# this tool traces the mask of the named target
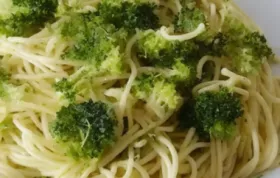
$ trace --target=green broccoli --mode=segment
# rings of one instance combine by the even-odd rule
[[[199,36],[195,40],[196,44],[198,45],[200,50],[201,56],[206,55],[218,56],[219,57],[224,56],[228,57],[231,61],[233,67],[238,73],[245,74],[254,74],[258,72],[264,59],[269,59],[273,54],[272,49],[268,46],[266,38],[258,32],[253,32],[246,27],[241,21],[234,17],[229,14],[225,19],[221,32],[215,33],[211,31],[205,33]]]
[[[194,127],[197,129],[197,133],[203,138],[209,138],[209,136],[219,139],[228,139],[235,135],[236,130],[235,121],[243,115],[243,107],[241,103],[240,97],[236,94],[233,93],[227,88],[222,87],[219,91],[214,92],[210,92],[210,91],[202,93],[186,102],[181,109],[179,117],[180,121],[180,127],[183,128]]]
[[[233,66],[236,71],[242,74],[253,74],[258,72],[264,59],[269,59],[273,54],[272,50],[268,46],[266,38],[258,32],[252,32],[240,21],[234,17],[229,16],[226,19],[223,26],[222,31],[222,35],[219,36],[219,40],[216,44],[218,47],[217,51],[221,51],[223,55],[231,58],[232,60]]]
[[[146,2],[137,1],[135,2],[119,0],[105,0],[101,1],[97,8],[98,9],[97,14],[104,19],[106,23],[110,23],[115,25],[118,28],[124,28],[130,32],[134,32],[136,28],[137,29],[145,30],[150,29],[155,29],[159,27],[159,19],[153,12],[156,6],[153,4]]]
[[[62,95],[62,98],[68,100],[65,102],[74,103],[76,100],[76,96],[77,90],[76,92],[74,84],[75,83],[71,82],[65,78],[64,78],[60,80],[55,83],[53,87],[54,87],[54,88],[58,94],[58,95]]]
[[[195,40],[194,40],[199,49],[199,53],[197,54],[198,58],[202,58],[202,57],[207,55],[220,57],[225,55],[225,46],[229,41],[229,40],[228,36],[220,32],[215,32],[209,29],[209,30],[196,37]]]
[[[64,146],[67,154],[75,159],[82,159],[99,158],[102,154],[106,148],[110,147],[115,141],[115,130],[117,123],[116,117],[114,112],[111,106],[102,102],[94,102],[91,100],[83,103],[77,104],[71,104],[67,107],[63,107],[57,113],[56,119],[50,123],[50,132],[52,136],[62,147]]]
[[[173,82],[178,86],[183,87],[187,87],[189,88],[193,86],[197,80],[196,75],[196,69],[197,61],[191,60],[187,61],[183,59],[185,58],[177,58],[176,60],[175,58],[175,62],[170,68],[164,69],[163,68],[162,73],[165,77],[165,78]]]
[[[11,101],[16,101],[22,98],[22,91],[16,86],[10,82],[10,79],[11,75],[4,69],[0,67],[0,99],[10,102]]]
[[[176,110],[178,107],[182,98],[181,97],[176,90],[176,85],[172,83],[164,81],[156,81],[153,85],[153,87],[149,97],[146,104],[153,108],[161,112],[162,111],[164,112],[172,110]]]
[[[157,68],[161,69],[165,77],[176,84],[182,84],[185,86],[191,86],[196,79],[196,65],[199,58],[199,49],[197,45],[192,41],[178,42],[180,41],[171,41],[164,39],[161,35],[154,31],[148,31],[141,34],[141,38],[138,41],[136,46],[137,50],[137,54],[139,58],[144,65],[153,66]]]
[[[53,85],[53,87],[57,93],[57,94],[60,98],[61,104],[64,105],[69,105],[67,104],[75,103],[76,99],[76,95],[80,94],[84,96],[88,95],[88,89],[91,89],[91,85],[92,77],[93,77],[97,75],[97,70],[93,67],[82,67],[79,69],[67,78],[63,78],[59,80],[56,81]]]
[[[148,98],[150,94],[152,91],[154,79],[158,77],[159,78],[161,77],[159,76],[154,76],[150,74],[145,74],[145,73],[143,74],[138,76],[134,82],[132,89],[132,93],[138,98],[143,100]]]
[[[75,60],[80,62],[83,66],[76,72],[72,74],[69,78],[60,80],[54,84],[54,87],[60,96],[62,93],[62,101],[68,103],[74,102],[77,94],[87,94],[87,89],[91,88],[92,78],[99,75],[111,75],[120,74],[126,70],[123,58],[124,58],[122,51],[124,51],[125,45],[125,40],[128,34],[122,29],[116,29],[114,25],[104,23],[103,19],[99,17],[94,13],[90,12],[90,13],[73,14],[61,25],[60,32],[63,38],[72,42],[72,44],[65,52],[63,56],[64,59]]]
[[[177,109],[182,99],[178,92],[176,90],[176,86],[174,83],[170,82],[163,77],[157,74],[143,74],[139,76],[138,76],[136,80],[135,80],[132,88],[132,92],[135,97],[144,101],[145,101],[148,106],[153,109],[156,114],[161,117],[162,116],[166,113],[170,111],[173,111]]]
[[[172,59],[175,47],[175,43],[174,43],[163,38],[161,35],[154,31],[147,31],[149,32],[145,32],[140,35],[141,36],[137,43],[137,51],[139,58],[143,60],[143,62],[153,66],[170,66],[174,62],[173,59]]]
[[[233,60],[233,64],[236,70],[241,73],[244,74],[253,73],[257,73],[259,70],[263,61],[263,59],[269,59],[273,54],[272,50],[267,44],[265,37],[258,32],[252,32],[245,35],[245,36],[242,42],[238,44],[235,45],[237,46],[230,46],[233,44],[229,44],[226,48],[228,54]]]
[[[193,80],[195,78],[196,70],[193,65],[188,65],[184,64],[184,60],[183,58],[179,58],[175,60],[175,64],[172,66],[172,70],[170,70],[169,74],[172,78],[173,76],[174,81],[182,81]],[[191,84],[191,81],[190,82]]]
[[[199,8],[195,7],[191,9],[185,8],[184,8],[177,14],[173,23],[174,23],[175,32],[182,33],[190,32],[194,30],[198,27],[199,24],[204,23],[206,22],[205,17],[203,13]]]
[[[238,39],[244,38],[246,34],[250,33],[250,30],[246,27],[244,23],[243,23],[238,19],[235,17],[229,12],[229,13],[225,18],[224,23],[222,25],[222,32],[228,35],[233,38],[240,38]]]
[[[272,50],[268,46],[266,42],[266,40],[264,36],[259,34],[259,32],[251,32],[244,36],[244,38],[239,40],[235,39],[231,40],[231,39],[226,43],[223,49],[224,53],[224,55],[231,58],[232,60],[233,66],[236,71],[242,74],[253,74],[258,72],[264,59],[269,59],[273,54]]]
[[[78,61],[90,63],[99,68],[104,60],[109,59],[112,63],[117,63],[121,61],[123,56],[120,51],[124,48],[123,42],[128,34],[122,29],[118,30],[112,25],[104,23],[102,18],[98,17],[93,13],[88,13],[84,14],[75,14],[70,17],[69,20],[62,24],[61,31],[61,35],[66,39],[68,39],[73,42],[73,45],[68,48],[65,52],[63,57],[67,59],[78,60]],[[118,63],[117,66],[121,66]],[[114,68],[113,70],[119,70]]]
[[[58,0],[35,0],[37,1],[31,0],[1,0],[0,19],[0,34],[8,36],[29,36],[38,31],[43,27],[45,23],[54,19],[56,11],[58,4]]]
[[[198,46],[192,41],[186,41],[182,42],[176,41],[171,41],[164,39],[161,35],[154,31],[149,31],[139,35],[141,36],[137,43],[137,52],[139,57],[145,64],[158,67],[169,67],[176,63],[176,59],[180,58],[184,58],[185,60],[190,61],[188,60],[198,59],[199,54],[198,50],[199,50]]]

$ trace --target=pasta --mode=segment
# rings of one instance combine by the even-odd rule
[[[200,139],[194,127],[182,131],[177,128],[178,124],[175,114],[178,109],[161,112],[152,105],[136,106],[137,100],[132,94],[132,88],[137,76],[148,71],[164,73],[168,71],[149,66],[141,66],[139,59],[135,53],[134,47],[140,37],[140,33],[133,34],[126,43],[124,60],[129,69],[126,73],[122,73],[117,75],[97,76],[93,78],[91,90],[87,91],[89,98],[95,101],[113,102],[118,122],[116,142],[101,157],[77,161],[66,155],[59,145],[53,138],[49,130],[49,123],[55,120],[57,111],[63,106],[59,97],[53,87],[53,83],[59,79],[70,77],[72,71],[76,72],[83,69],[78,62],[71,60],[63,60],[62,57],[70,45],[51,29],[59,29],[59,24],[65,20],[62,16],[55,22],[29,37],[0,37],[0,45],[1,65],[11,73],[11,80],[15,83],[19,82],[18,91],[24,91],[14,95],[11,103],[0,99],[0,136],[1,140],[0,149],[0,177],[18,178],[43,176],[58,178],[113,178],[117,177],[130,178],[147,178],[151,177],[170,178],[244,178],[259,174],[280,164],[279,144],[280,114],[280,84],[279,78],[273,76],[268,58],[263,61],[259,74],[255,75],[242,75],[235,71],[225,57],[217,57],[206,55],[199,59],[196,68],[196,78],[203,79],[205,66],[214,63],[213,75],[210,81],[203,81],[192,88],[193,95],[218,90],[221,86],[231,88],[233,92],[241,96],[244,107],[244,114],[237,122],[237,134],[230,140],[222,140],[211,137],[209,141]],[[192,32],[175,34],[172,28],[163,25],[157,33],[169,41],[187,41],[195,38],[211,28],[218,31],[224,22],[226,14],[230,12],[244,23],[250,30],[260,30],[234,3],[221,0],[203,0],[198,4],[207,17],[208,24],[200,23]],[[157,13],[164,24],[168,23],[171,19],[164,12],[171,12],[175,14],[181,12],[183,1],[175,0],[173,1],[152,1],[162,7],[162,11]],[[79,3],[78,12],[84,12],[95,10],[100,0],[84,0]],[[76,100],[84,101],[86,97],[79,95]],[[76,2],[72,0],[67,0],[69,7]],[[122,81],[121,87],[114,87],[118,81]],[[7,121],[14,126],[5,125]],[[123,122],[127,118],[127,125]]]

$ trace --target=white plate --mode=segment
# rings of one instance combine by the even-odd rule
[[[258,24],[263,31],[269,42],[271,46],[276,54],[280,55],[280,4],[280,0],[235,0],[235,1],[247,14],[250,17]],[[280,178],[280,168],[272,171],[269,171],[262,176],[260,177],[263,178]],[[273,67],[273,71],[275,75],[280,75],[280,64],[278,65],[271,66]]]

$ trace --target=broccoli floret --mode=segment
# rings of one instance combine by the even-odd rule
[[[10,79],[11,75],[4,69],[0,67],[0,99],[10,102],[11,101],[16,101],[22,98],[22,91],[16,86],[10,82]]]
[[[31,35],[41,29],[45,23],[55,18],[55,15],[58,4],[58,0],[5,0],[1,0],[3,4],[0,14],[0,34],[11,36],[27,36]]]
[[[196,65],[199,58],[199,49],[197,45],[192,41],[178,42],[180,41],[171,41],[164,39],[161,35],[156,32],[152,31],[148,31],[143,33],[137,43],[137,53],[139,58],[144,65],[152,66],[158,68],[162,69],[164,76],[169,80],[176,84],[184,84],[181,86],[191,86],[196,79]]]
[[[161,117],[166,113],[177,109],[182,99],[178,92],[176,90],[176,86],[174,83],[170,82],[163,77],[157,74],[142,74],[135,80],[132,88],[132,92],[134,96],[141,100],[145,101],[148,106],[153,109],[156,114]]]
[[[114,111],[111,106],[102,102],[94,102],[91,100],[83,103],[77,104],[71,104],[67,107],[63,107],[57,113],[56,119],[50,123],[50,132],[52,136],[56,141],[67,149],[66,152],[67,154],[75,159],[82,159],[99,158],[102,154],[106,148],[110,147],[114,142],[115,138],[115,128],[117,124]]]
[[[181,58],[175,60],[175,64],[172,66],[172,70],[170,71],[169,75],[174,78],[175,81],[181,81],[192,80],[194,78],[193,76],[195,73],[193,66],[188,66],[183,63],[183,59],[182,58],[180,59]]]
[[[267,41],[264,35],[262,35],[258,32],[252,32],[247,34],[244,39],[244,45],[252,48],[252,50],[254,50],[255,55],[261,58],[267,58],[273,54],[272,49],[267,45]]]
[[[92,82],[92,78],[98,75],[98,73],[95,67],[87,66],[79,68],[76,72],[75,72],[71,75],[69,77],[58,80],[53,84],[53,87],[57,93],[57,94],[60,98],[61,104],[63,105],[67,105],[73,103],[75,103],[76,99],[76,95],[81,95],[86,98],[88,98],[88,93],[92,86],[91,84]]]
[[[215,138],[222,139],[229,139],[233,137],[236,133],[236,123],[234,122],[228,122],[222,121],[218,120],[220,121],[216,121],[212,127],[209,130],[210,135]]]
[[[209,138],[209,136],[219,139],[228,139],[233,137],[236,130],[235,121],[243,115],[243,107],[239,96],[233,93],[227,88],[222,87],[219,91],[213,92],[215,91],[210,92],[210,91],[202,93],[195,97],[194,99],[190,100],[182,107],[179,118],[180,120],[180,126],[184,128],[192,127],[196,128],[199,135],[203,138]]]
[[[107,56],[105,60],[101,62],[99,69],[100,74],[101,73],[114,74],[121,74],[125,69],[125,67],[123,63],[123,54],[120,53],[119,47],[112,49],[107,55]]]
[[[230,39],[229,39],[228,35],[222,33],[218,33],[213,39],[212,43],[209,45],[211,45],[211,49],[210,54],[214,55],[215,56],[219,56],[219,57],[224,55],[226,53],[225,50],[226,47],[225,46],[229,43]]]
[[[197,62],[193,60],[187,61],[184,60],[184,58],[177,58],[176,60],[175,58],[175,62],[170,68],[163,70],[163,73],[165,77],[169,80],[174,82],[177,86],[184,87],[191,87],[194,85],[197,78],[196,77],[196,68]]]
[[[158,67],[169,67],[175,64],[176,63],[176,59],[179,58],[183,57],[185,60],[189,60],[198,59],[198,46],[192,41],[186,41],[182,42],[176,41],[171,41],[164,39],[161,35],[154,31],[148,31],[148,32],[141,34],[141,38],[138,40],[137,45],[137,52],[139,57],[145,64]]]
[[[22,98],[22,91],[14,85],[6,82],[0,82],[0,99],[1,99],[5,101],[16,101]]]
[[[223,35],[219,35],[219,43],[215,45],[219,47],[215,50],[220,51],[224,54],[223,55],[231,58],[234,67],[236,71],[242,74],[253,74],[258,72],[263,61],[263,59],[269,59],[273,54],[272,50],[268,46],[266,38],[258,32],[252,32],[240,21],[234,17],[229,16],[226,19],[224,24],[222,30]]]
[[[269,59],[273,54],[272,50],[268,46],[266,38],[258,32],[252,32],[239,20],[229,14],[226,18],[222,28],[221,32],[217,33],[209,32],[201,35],[196,38],[196,42],[200,49],[201,56],[206,55],[219,56],[217,57],[225,56],[231,59],[232,66],[238,73],[245,74],[254,74],[258,72],[264,59]]]
[[[250,31],[240,20],[233,16],[229,13],[225,18],[224,22],[222,26],[222,32],[228,35],[233,38],[240,38],[238,39],[244,38],[245,35],[249,33],[250,33]]]
[[[119,0],[103,0],[97,7],[98,11],[97,13],[108,23],[114,24],[117,28],[124,28],[131,32],[134,32],[136,28],[137,29],[145,30],[150,29],[155,29],[159,27],[159,19],[153,12],[156,7],[155,5],[147,2],[135,2]]]
[[[165,112],[169,110],[175,110],[178,106],[180,102],[181,98],[177,92],[176,90],[176,86],[175,84],[164,81],[157,81],[154,85],[151,93],[149,99],[148,97],[147,103],[149,106],[157,108]]]
[[[141,34],[141,38],[138,40],[137,47],[138,56],[142,59],[149,65],[158,66],[168,66],[172,65],[173,61],[172,56],[172,52],[174,52],[175,45],[176,44],[172,42],[165,39],[159,34],[155,32],[149,32]]]
[[[199,46],[199,52],[198,54],[199,58],[200,58],[207,55],[220,57],[225,55],[226,54],[225,49],[226,44],[230,41],[229,40],[228,36],[220,32],[216,32],[209,30],[204,33],[200,35],[195,39],[195,43]]]
[[[271,48],[268,47],[265,37],[259,34],[259,32],[251,32],[246,35],[245,35],[243,39],[238,39],[240,40],[236,41],[237,39],[228,40],[227,44],[224,47],[223,52],[224,50],[224,55],[229,57],[232,58],[232,62],[235,69],[237,71],[242,74],[253,74],[258,72],[264,59],[269,59],[273,54]]]
[[[138,76],[134,82],[132,89],[133,94],[138,98],[143,100],[146,99],[147,99],[151,92],[152,91],[154,79],[156,78],[155,76],[143,73],[145,74],[141,74],[143,75]]]
[[[113,74],[118,74],[122,72],[123,66],[123,54],[120,52],[123,51],[125,38],[126,38],[127,34],[123,29],[118,30],[113,26],[115,25],[105,24],[101,18],[97,16],[93,13],[88,13],[84,14],[76,14],[72,15],[70,19],[64,23],[61,28],[61,35],[66,39],[72,41],[73,45],[68,48],[65,52],[63,58],[70,59],[90,64],[95,67],[102,72],[107,72]]]
[[[76,99],[76,94],[77,92],[74,87],[74,84],[65,78],[62,79],[58,81],[54,84],[54,88],[59,95],[62,95],[63,98],[61,99],[63,100],[65,99],[66,100],[70,103],[74,103]]]
[[[191,9],[183,8],[175,18],[174,23],[175,32],[182,33],[190,32],[194,30],[198,27],[199,24],[204,23],[206,22],[205,17],[203,13],[199,8],[195,7]]]

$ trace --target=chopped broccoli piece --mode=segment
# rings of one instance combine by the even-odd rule
[[[174,51],[176,56],[177,55],[179,57],[183,57],[185,61],[189,62],[190,61],[198,61],[201,57],[199,46],[193,41],[189,40],[188,41],[180,42],[176,42],[175,51]]]
[[[184,60],[182,59],[178,59],[174,60],[176,61],[174,65],[173,64],[172,69],[170,73],[170,74],[174,79],[176,81],[185,81],[191,79],[193,79],[193,76],[190,76],[195,74],[193,67],[194,66],[189,66],[185,65],[182,61]]]
[[[198,53],[199,58],[200,58],[207,55],[220,57],[225,55],[226,54],[225,49],[226,44],[230,41],[229,40],[228,36],[220,32],[215,32],[210,30],[200,35],[195,39],[195,43],[199,46],[199,55]]]
[[[182,128],[195,127],[199,135],[203,138],[209,138],[209,136],[219,139],[228,139],[235,135],[236,128],[235,125],[235,120],[243,115],[243,111],[241,102],[240,97],[233,93],[227,88],[222,88],[218,91],[214,92],[205,92],[200,94],[193,99],[184,104],[181,110],[179,118],[180,120],[180,125]]]
[[[124,70],[123,59],[123,54],[120,53],[119,47],[112,49],[108,54],[106,59],[102,62],[100,66],[99,71],[103,73],[117,74],[121,74]]]
[[[199,8],[196,7],[192,9],[187,9],[183,8],[176,17],[174,21],[175,32],[182,33],[190,32],[196,29],[200,23],[205,23],[205,17],[203,13]]]
[[[31,35],[39,30],[45,23],[54,19],[56,11],[58,4],[58,0],[35,0],[37,1],[31,0],[2,0],[6,5],[0,8],[5,8],[0,10],[2,13],[0,11],[0,33],[9,36],[27,36]]]
[[[146,33],[143,33],[138,41],[137,45],[138,55],[140,58],[145,60],[144,62],[154,66],[169,66],[173,63],[171,54],[174,52],[175,44],[172,42],[165,39],[159,34],[155,32],[150,32]]]
[[[175,110],[178,106],[181,99],[181,98],[177,92],[176,90],[176,86],[175,84],[164,81],[157,81],[154,85],[150,96],[147,102],[151,107],[155,106],[159,107],[163,109],[163,111],[171,110]]]
[[[65,78],[62,79],[58,81],[54,84],[54,88],[56,91],[57,92],[61,93],[65,99],[71,103],[74,103],[76,98],[76,92],[74,88],[72,83],[68,80]]]
[[[232,58],[232,62],[235,70],[242,74],[253,74],[258,72],[263,61],[264,58],[269,59],[273,54],[273,53],[270,47],[268,47],[266,38],[258,32],[252,32],[240,21],[234,17],[229,15],[226,19],[224,24],[222,30],[223,35],[220,35],[219,40],[220,38],[218,45],[216,42],[216,46],[218,46],[217,51],[219,50],[222,51],[223,55]]]
[[[211,46],[211,47],[212,50],[210,54],[212,54],[216,56],[222,56],[225,52],[225,48],[224,50],[225,46],[229,43],[229,37],[226,35],[222,33],[218,33],[213,39]]]
[[[171,41],[164,39],[161,35],[156,32],[152,31],[153,32],[149,31],[147,32],[142,34],[140,39],[138,40],[137,47],[137,51],[138,55],[143,61],[145,63],[149,65],[160,67],[169,67],[176,63],[176,59],[179,58],[183,57],[185,60],[189,60],[198,59],[198,46],[192,41],[178,42],[180,41]]]
[[[228,14],[222,27],[222,31],[218,33],[209,32],[201,35],[196,39],[196,43],[199,47],[201,56],[206,55],[219,56],[225,56],[231,59],[232,67],[238,72],[242,74],[254,74],[258,72],[264,59],[270,59],[270,57],[274,55],[270,47],[268,47],[266,38],[258,32],[252,32],[240,21],[234,17]]]
[[[161,76],[156,74],[143,74],[139,76],[138,76],[136,80],[135,80],[132,88],[132,92],[134,96],[146,102],[147,105],[154,110],[157,115],[161,116],[165,113],[169,111],[173,111],[176,110],[179,105],[182,98],[181,97],[176,90],[176,86],[173,82],[169,82]]]
[[[145,74],[145,73],[141,75],[137,77],[137,78],[134,82],[132,89],[133,94],[138,98],[143,100],[148,98],[148,97],[152,90],[154,77],[151,75]]]
[[[248,48],[243,48],[245,49],[240,49],[236,51],[233,51],[235,52],[230,54],[235,55],[233,58],[233,64],[235,69],[239,72],[243,74],[256,73],[260,68],[262,61],[262,60],[260,57],[256,56],[254,56],[254,52],[252,49]]]
[[[271,48],[268,47],[265,37],[261,35],[257,32],[250,32],[241,39],[230,39],[225,45],[223,51],[224,51],[224,55],[232,58],[234,68],[240,73],[245,74],[253,74],[258,72],[264,59],[269,59],[273,54]]]
[[[110,147],[114,142],[115,138],[115,128],[117,124],[114,111],[109,105],[102,102],[94,102],[91,100],[83,103],[77,104],[71,104],[66,107],[62,107],[61,110],[57,112],[56,120],[50,123],[50,132],[53,138],[59,143],[67,149],[67,154],[75,159],[82,159],[99,158],[102,154],[106,148]]]
[[[233,137],[236,133],[236,126],[235,122],[228,122],[222,121],[218,120],[220,121],[216,121],[212,127],[209,130],[210,135],[215,138],[222,139],[229,139]]]
[[[16,101],[22,98],[22,91],[20,91],[20,89],[10,82],[10,79],[11,75],[4,69],[0,67],[0,99],[7,101]]]
[[[199,49],[197,45],[192,41],[178,42],[180,41],[169,41],[165,39],[159,34],[153,31],[148,31],[143,33],[138,41],[137,46],[137,52],[138,56],[145,65],[152,66],[162,69],[164,76],[169,80],[176,84],[176,85],[180,83],[181,86],[191,86],[196,80],[196,65],[199,58]]]
[[[108,23],[114,24],[117,28],[124,28],[131,32],[134,32],[136,28],[137,29],[145,30],[150,29],[155,29],[159,27],[159,19],[153,12],[156,6],[153,4],[146,2],[134,2],[118,0],[103,0],[98,6],[98,15],[99,15]]]
[[[264,35],[262,35],[258,32],[251,32],[253,33],[249,33],[245,36],[244,41],[245,46],[251,47],[254,51],[255,55],[260,57],[261,58],[267,58],[273,54],[272,49],[267,45],[267,41]]]
[[[91,85],[92,77],[96,76],[97,74],[97,70],[93,67],[89,66],[91,67],[82,67],[80,68],[75,72],[67,78],[64,78],[55,82],[53,86],[56,91],[58,96],[60,97],[61,104],[63,105],[67,105],[73,103],[75,103],[76,99],[76,95],[78,94],[82,95],[87,98],[88,90],[90,90],[92,86]]]
[[[7,101],[16,101],[22,98],[22,93],[15,85],[5,82],[0,82],[0,99]]]
[[[240,38],[238,39],[244,38],[245,35],[251,32],[250,31],[239,19],[238,19],[230,14],[228,14],[225,18],[224,22],[222,26],[222,32],[226,34],[230,35],[230,37],[235,38]]]
[[[87,13],[85,14],[76,14],[72,15],[70,19],[63,24],[61,28],[61,35],[66,38],[73,42],[73,45],[71,46],[65,51],[64,58],[69,59],[75,60],[88,63],[95,67],[102,72],[107,72],[113,74],[118,74],[122,72],[123,66],[123,55],[121,52],[124,47],[124,42],[127,35],[126,31],[122,29],[118,30],[112,25],[103,23],[102,19],[93,13]]]
[[[164,71],[163,73],[165,77],[176,84],[181,86],[182,87],[190,87],[194,85],[197,78],[196,77],[196,68],[197,62],[193,60],[187,61],[186,61],[182,58],[178,58],[174,60],[176,61],[175,62],[170,69],[162,70]]]

